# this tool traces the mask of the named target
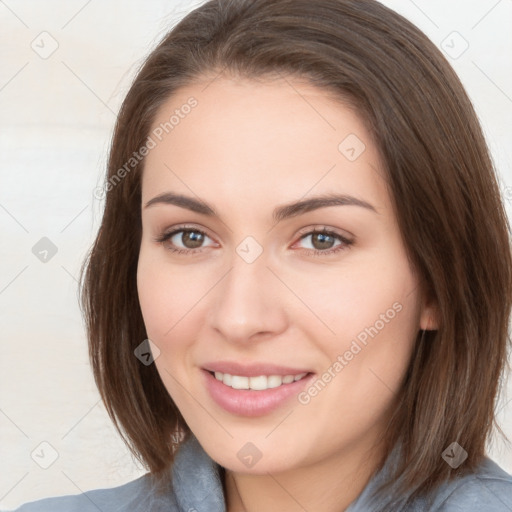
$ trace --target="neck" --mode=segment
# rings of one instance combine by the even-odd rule
[[[345,510],[360,494],[379,466],[384,455],[381,449],[344,451],[335,454],[331,457],[313,465],[305,466],[278,473],[267,473],[262,475],[238,473],[225,470],[224,486],[227,506],[227,512],[257,512],[263,510],[267,512],[302,512],[306,510],[321,510],[325,512],[340,512]]]

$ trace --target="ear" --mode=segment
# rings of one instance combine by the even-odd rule
[[[436,330],[439,328],[440,320],[439,310],[437,302],[432,296],[428,298],[424,299],[421,311],[420,318],[420,330]]]

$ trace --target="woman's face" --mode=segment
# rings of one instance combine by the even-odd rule
[[[220,78],[181,89],[163,105],[154,123],[142,181],[142,238],[137,276],[140,303],[149,339],[157,346],[155,365],[165,386],[194,434],[213,459],[233,471],[264,473],[303,467],[329,458],[367,452],[380,439],[386,418],[407,368],[418,329],[427,326],[429,310],[420,293],[418,280],[409,264],[386,185],[384,169],[377,150],[360,118],[345,106],[328,98],[322,90],[292,80],[261,83]]]

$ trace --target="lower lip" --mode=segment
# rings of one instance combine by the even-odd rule
[[[314,374],[310,374],[297,381],[287,384],[283,384],[278,387],[265,390],[238,390],[226,385],[222,382],[218,380],[206,370],[202,370],[205,380],[206,386],[213,400],[221,407],[230,413],[245,416],[259,416],[267,414],[273,411],[283,405],[292,397],[298,395],[311,380]]]

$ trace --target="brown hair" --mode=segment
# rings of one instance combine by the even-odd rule
[[[209,0],[180,21],[149,56],[139,72],[119,112],[108,164],[108,190],[101,227],[82,272],[82,304],[87,324],[90,353],[95,379],[111,419],[132,451],[154,475],[160,475],[171,466],[179,432],[187,436],[190,431],[162,383],[154,364],[145,367],[134,355],[134,349],[147,337],[138,301],[136,274],[141,235],[141,178],[144,159],[113,186],[111,180],[139,148],[146,144],[157,109],[179,88],[222,72],[251,80],[279,74],[304,79],[356,107],[371,132],[381,154],[404,243],[425,290],[435,299],[439,310],[439,329],[418,333],[413,356],[385,436],[388,453],[399,440],[404,449],[398,466],[388,483],[399,483],[396,492],[405,492],[414,498],[455,475],[474,470],[485,454],[485,442],[495,423],[494,409],[507,359],[508,323],[512,297],[511,260],[509,228],[491,159],[473,107],[457,76],[435,45],[419,30],[400,15],[372,0]],[[468,452],[468,458],[458,470],[452,470],[440,455],[455,440]]]

